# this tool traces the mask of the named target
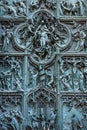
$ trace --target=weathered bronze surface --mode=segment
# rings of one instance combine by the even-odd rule
[[[0,0],[0,130],[87,130],[87,1],[85,0]]]

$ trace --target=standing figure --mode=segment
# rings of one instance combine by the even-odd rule
[[[6,29],[5,33],[3,35],[3,45],[2,49],[3,51],[7,51],[8,46],[9,46],[12,35],[10,31],[9,33],[9,29]]]
[[[87,130],[87,115],[85,114],[83,114],[83,117],[81,122],[82,124],[82,130]]]
[[[10,90],[11,88],[10,89],[11,85],[11,82],[10,84],[12,73],[9,71],[5,71],[7,72],[1,72],[0,76],[2,88],[2,90]]]
[[[80,15],[85,15],[86,8],[85,10],[86,7],[85,6],[84,0],[78,0],[79,7]]]
[[[54,78],[53,74],[51,70],[50,70],[46,72],[47,78],[48,76],[48,81],[47,85],[48,87],[52,87],[52,85],[54,82]]]
[[[2,49],[3,43],[3,37],[5,34],[5,27],[1,25],[0,26],[0,46]]]
[[[53,130],[54,130],[55,126],[56,114],[52,109],[51,112],[51,113],[48,118],[48,130],[52,129]]]
[[[72,130],[77,130],[83,127],[81,126],[79,121],[75,114],[73,114],[72,117],[72,122],[71,120],[72,126]]]
[[[38,121],[36,113],[32,115],[32,126],[33,130],[38,130]]]
[[[46,47],[48,42],[49,42],[49,37],[48,36],[50,33],[48,29],[43,20],[41,22],[41,26],[40,24],[36,31],[36,34],[40,40],[40,46],[42,47]]]
[[[79,88],[80,90],[84,90],[84,77],[83,72],[79,71]]]
[[[79,29],[79,31],[77,28],[77,38],[76,39],[77,45],[75,49],[76,51],[80,51],[84,49],[84,45],[86,36],[86,34],[83,30]]]

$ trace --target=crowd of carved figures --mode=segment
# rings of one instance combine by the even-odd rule
[[[60,3],[59,7],[60,11],[61,16],[62,15],[69,16],[82,16],[86,14],[86,6],[84,0],[62,0]]]
[[[23,80],[21,66],[22,62],[21,59],[17,58],[16,60],[15,57],[11,57],[7,56],[6,57],[2,57],[0,60],[0,65],[1,63],[0,67],[2,68],[0,72],[0,87],[2,91],[7,91],[5,90],[9,91],[13,90],[22,91],[22,88]]]
[[[29,119],[30,121],[28,126],[26,127],[29,128],[30,127],[34,129],[34,130],[38,130],[39,128],[39,126],[40,124],[40,128],[43,129],[41,130],[50,129],[54,130],[55,120],[56,118],[56,114],[51,110],[50,116],[49,114],[47,118],[45,115],[41,114],[38,116],[38,115],[34,113],[34,114],[29,112]]]
[[[30,1],[22,0],[10,0],[12,1],[5,0],[1,0],[0,3],[0,7],[1,7],[0,11],[0,15],[6,17],[11,17],[15,16],[13,17],[26,16],[27,14],[27,10],[31,12],[37,10],[41,8],[43,9],[47,8],[46,9],[56,12],[55,11],[57,8],[56,4],[58,3],[54,0],[29,0]],[[61,16],[85,16],[86,14],[86,9],[85,0],[73,0],[75,1],[71,0],[59,0],[58,4],[59,12]]]
[[[54,90],[56,89],[56,85],[54,81],[55,78],[56,80],[56,75],[53,74],[52,68],[50,68],[46,70],[45,70],[43,66],[42,65],[39,69],[39,73],[38,71],[33,69],[33,68],[29,71],[30,75],[30,83],[29,83],[30,85],[31,83],[30,88],[32,84],[33,87],[34,85],[39,87],[42,86],[43,88],[43,86],[51,89]]]
[[[63,125],[64,130],[72,130],[70,129],[75,130],[81,130],[79,129],[84,130],[86,130],[87,128],[87,99],[84,94],[83,97],[75,95],[76,96],[72,98],[71,95],[69,98],[69,96],[66,98],[62,97],[63,99],[63,111],[64,115],[63,120],[64,124]],[[84,100],[82,99],[85,98]],[[85,103],[85,107],[84,105]]]
[[[87,9],[86,0],[0,0],[0,130],[87,130]]]
[[[0,25],[1,32],[0,37],[0,51],[3,52],[10,52],[9,47],[12,49],[13,44],[23,50],[27,49],[33,56],[33,57],[35,60],[40,62],[42,60],[43,62],[43,60],[47,61],[49,59],[53,56],[53,52],[58,51],[59,46],[61,51],[62,50],[66,49],[69,45],[67,52],[69,51],[76,52],[85,51],[86,49],[86,33],[87,27],[86,23],[80,23],[73,21],[72,21],[71,25],[69,25],[62,23],[58,22],[53,18],[50,17],[52,16],[48,14],[43,12],[40,12],[33,17],[35,18],[29,19],[25,22],[27,23],[22,24],[16,28],[16,26],[14,26],[14,24],[8,26],[2,25]],[[51,23],[54,22],[54,25]],[[47,21],[51,20],[50,21],[50,22]],[[37,15],[37,19],[36,17]],[[39,22],[38,20],[39,18]],[[13,32],[14,30],[14,34]],[[71,41],[72,39],[72,43]]]
[[[6,17],[13,17],[22,16],[26,15],[26,3],[25,2],[27,1],[18,0],[14,0],[10,1],[6,0],[1,0],[0,3],[0,15]]]
[[[87,71],[86,73],[87,69],[87,59],[79,57],[80,58],[76,57],[78,58],[71,58],[71,59],[67,57],[64,59],[63,59],[60,65],[61,76],[60,77],[62,83],[61,87],[62,85],[62,90],[65,91],[87,91]]]
[[[21,124],[22,126],[23,120],[24,120],[22,115],[21,111],[20,107],[21,109],[21,102],[20,104],[21,98],[21,96],[13,96],[15,95],[9,96],[11,95],[7,96],[9,95],[3,95],[5,96],[0,96],[0,129],[3,130],[17,130],[21,129]]]

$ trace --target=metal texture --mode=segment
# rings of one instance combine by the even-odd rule
[[[85,0],[0,0],[0,130],[87,130],[87,1]]]

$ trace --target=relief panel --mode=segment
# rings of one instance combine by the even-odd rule
[[[48,129],[55,130],[56,126],[56,94],[52,92],[48,89],[44,88],[39,88],[35,90],[32,93],[32,90],[28,96],[28,101],[27,99],[28,103],[27,101],[28,105],[27,110],[27,119],[28,117],[27,122],[28,120],[27,124],[27,128],[31,128],[35,130],[39,129],[43,130]]]
[[[22,112],[23,112],[22,105],[22,95],[20,94],[16,94],[15,96],[15,93],[11,94],[12,95],[5,93],[2,95],[0,93],[0,129],[3,130],[17,130],[21,129],[23,124],[23,120],[24,120]]]
[[[8,18],[17,17],[22,17],[26,16],[26,0],[0,0],[0,17]]]
[[[87,66],[87,19],[86,15],[87,9],[86,0],[0,0],[0,130],[87,130]]]
[[[86,130],[87,128],[87,124],[86,126],[87,122],[87,99],[86,94],[83,94],[83,96],[79,95],[70,95],[66,96],[68,95],[64,95],[62,96],[63,106],[62,105],[63,113],[63,130],[77,130],[75,129],[80,130],[78,129]]]
[[[66,16],[85,16],[86,14],[86,1],[84,0],[60,0],[59,5],[59,9],[60,15],[65,17]]]
[[[23,65],[23,60],[19,57],[10,56],[6,56],[4,57],[0,57],[0,91],[9,91],[7,92],[12,91],[23,91],[23,69],[22,71]]]
[[[56,11],[56,7],[57,1],[55,0],[43,0],[45,1],[41,0],[30,0],[28,1],[29,5],[29,12],[31,13],[37,10],[41,10],[40,9],[51,11],[53,13],[57,12]]]
[[[86,57],[62,57],[60,65],[60,76],[61,74],[60,79],[61,92],[62,91],[70,91],[74,92],[81,91],[83,92],[87,91],[87,81],[86,68],[87,70],[86,66],[87,67],[86,63],[87,59]]]

